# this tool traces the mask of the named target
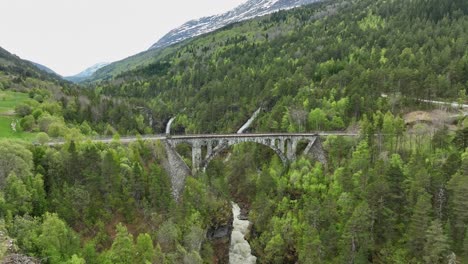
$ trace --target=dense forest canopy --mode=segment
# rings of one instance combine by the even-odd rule
[[[346,1],[338,0],[319,3],[235,24],[157,52],[157,56],[144,58],[151,63],[107,80],[81,87],[57,80],[0,49],[0,120],[18,121],[17,129],[30,134],[36,143],[0,138],[0,235],[0,258],[12,252],[30,256],[48,263],[224,263],[223,242],[214,238],[213,230],[230,224],[232,220],[230,200],[238,201],[249,213],[252,229],[248,239],[259,263],[462,263],[468,262],[468,120],[460,109],[439,109],[419,99],[466,102],[468,87],[468,2],[460,0],[364,0]],[[177,115],[174,133],[235,132],[259,106],[263,109],[251,130],[255,132],[311,132],[325,130],[347,130],[359,133],[358,137],[330,136],[321,140],[328,162],[320,163],[306,155],[285,167],[272,150],[264,146],[247,143],[232,147],[222,156],[213,160],[205,171],[187,179],[182,196],[177,202],[172,195],[170,178],[165,169],[167,157],[163,142],[138,141],[124,146],[118,136],[161,133],[167,120]],[[106,144],[86,140],[99,135],[115,136],[112,143]],[[190,147],[182,145],[177,149],[185,161],[190,159]],[[56,137],[65,138],[65,144],[53,147],[44,144]]]

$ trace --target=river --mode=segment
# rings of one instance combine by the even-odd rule
[[[256,264],[256,257],[251,254],[251,248],[249,244],[245,239],[245,235],[247,234],[250,223],[248,220],[240,220],[239,218],[241,211],[239,205],[233,202],[232,205],[232,209],[234,218],[233,225],[233,230],[231,236],[231,243],[229,253],[229,264]]]

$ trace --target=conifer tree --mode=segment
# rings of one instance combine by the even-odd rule
[[[431,218],[430,216],[432,211],[431,200],[431,196],[427,193],[422,193],[418,198],[418,200],[415,206],[409,227],[408,234],[408,242],[412,253],[417,256],[420,256],[424,247],[425,241],[425,232],[428,228],[431,222]]]
[[[449,250],[448,239],[443,230],[442,225],[439,219],[434,220],[426,231],[426,241],[424,246],[423,255],[424,253],[423,259],[425,263],[430,264],[446,263],[447,258],[449,254]]]
[[[134,247],[133,242],[133,235],[129,234],[126,227],[120,223],[116,227],[117,232],[116,236],[112,244],[110,255],[110,260],[111,258],[112,263],[121,264],[130,264],[134,263],[135,255]]]
[[[142,234],[138,235],[136,244],[135,249],[135,263],[152,263],[152,261],[155,255],[155,251],[153,245],[152,239],[151,239],[150,235],[145,233],[146,234]]]

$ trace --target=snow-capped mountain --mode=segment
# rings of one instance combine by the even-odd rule
[[[281,10],[289,9],[303,5],[321,1],[322,0],[250,0],[243,4],[242,4],[234,9],[223,14],[200,18],[200,19],[189,21],[180,27],[173,30],[164,36],[156,43],[149,48],[151,49],[162,48],[182,41],[186,39],[210,32],[230,24],[233,23],[272,13]]]
[[[76,75],[72,76],[64,77],[66,80],[77,83],[87,79],[93,75],[96,71],[110,64],[111,63],[104,62],[103,63],[99,63],[92,66],[88,68]]]

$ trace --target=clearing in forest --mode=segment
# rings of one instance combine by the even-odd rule
[[[12,123],[19,122],[19,118],[15,114],[14,110],[17,105],[26,101],[29,99],[28,94],[24,93],[15,92],[9,91],[0,91],[0,138],[13,138],[29,140],[35,138],[33,133],[22,132],[18,123],[15,127],[16,131],[13,128]]]

